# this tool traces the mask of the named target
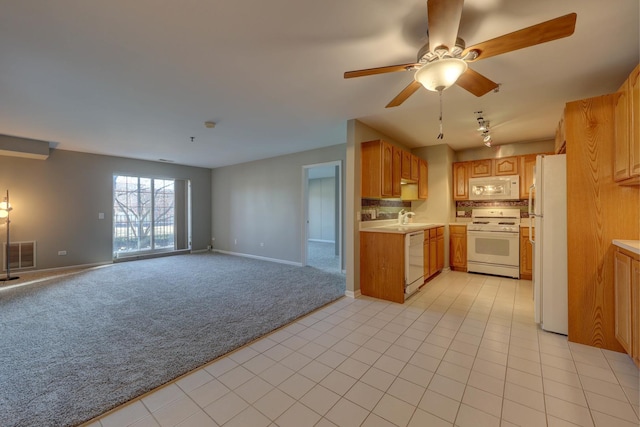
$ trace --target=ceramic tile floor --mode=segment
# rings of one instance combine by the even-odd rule
[[[224,426],[279,427],[330,426],[505,426],[639,426],[639,372],[627,355],[567,342],[566,337],[542,331],[533,323],[532,282],[445,271],[403,305],[363,297],[355,299],[344,298],[311,314],[91,423],[90,427],[135,426]]]

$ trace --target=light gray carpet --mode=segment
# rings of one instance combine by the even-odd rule
[[[298,267],[220,254],[206,253],[122,263],[0,293],[0,426],[64,426],[77,425],[202,365],[344,295],[346,278],[340,274],[334,274],[309,267]]]
[[[341,271],[340,267],[339,258],[335,253],[335,243],[308,241],[308,256],[307,263],[308,265],[322,270],[339,273]]]

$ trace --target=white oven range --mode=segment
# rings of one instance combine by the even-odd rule
[[[467,225],[467,271],[515,278],[519,279],[520,246],[519,237],[520,209],[484,208],[472,209],[472,222]]]

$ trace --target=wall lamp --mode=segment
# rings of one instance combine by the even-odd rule
[[[6,195],[3,202],[0,202],[0,220],[5,220],[7,229],[6,244],[5,252],[6,256],[6,277],[1,279],[0,280],[5,281],[14,280],[20,278],[16,276],[11,276],[10,271],[10,262],[11,258],[10,255],[11,251],[10,238],[10,213],[13,209],[9,202],[9,192],[7,189]]]

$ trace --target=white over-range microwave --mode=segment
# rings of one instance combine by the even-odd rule
[[[469,178],[469,200],[519,200],[519,181],[520,177],[516,174],[511,176],[499,176],[476,178]]]

